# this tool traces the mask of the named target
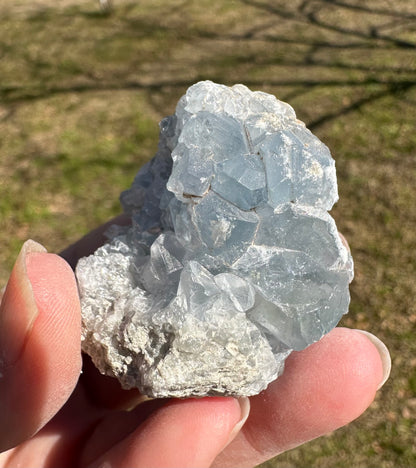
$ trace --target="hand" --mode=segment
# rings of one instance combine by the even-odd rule
[[[51,467],[206,467],[210,466],[227,467],[254,466],[280,453],[342,426],[359,416],[371,403],[377,390],[387,378],[389,371],[389,354],[383,344],[372,335],[367,336],[360,331],[338,328],[302,352],[295,352],[288,358],[284,374],[259,395],[249,399],[215,398],[176,400],[144,400],[137,391],[122,391],[116,380],[101,376],[86,356],[81,377],[80,322],[80,309],[75,278],[67,262],[57,255],[46,253],[40,245],[29,241],[24,246],[15,264],[1,304],[0,323],[0,448],[0,466]],[[102,227],[62,253],[73,266],[79,256],[92,253],[102,241]]]

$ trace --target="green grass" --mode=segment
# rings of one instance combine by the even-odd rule
[[[263,466],[274,467],[416,467],[415,429],[416,405],[416,255],[416,126],[416,6],[412,0],[355,2],[259,0],[142,1],[114,0],[115,8],[109,15],[99,12],[98,2],[75,0],[33,2],[5,0],[0,5],[0,280],[4,284],[23,240],[32,237],[56,252],[120,211],[117,195],[130,184],[136,171],[156,150],[159,119],[173,112],[176,101],[191,83],[205,78],[229,84],[237,82],[272,93],[290,102],[300,116],[331,149],[337,165],[340,199],[333,213],[339,227],[349,240],[356,264],[356,277],[351,287],[352,297],[351,311],[342,324],[376,332],[389,346],[393,360],[392,376],[370,409],[359,420],[329,436],[284,454]]]

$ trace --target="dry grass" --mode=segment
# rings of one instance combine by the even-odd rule
[[[337,164],[341,199],[333,213],[341,230],[349,239],[356,264],[356,278],[352,285],[351,312],[342,324],[368,329],[380,335],[390,347],[393,359],[393,375],[367,413],[350,426],[281,456],[264,466],[283,467],[408,467],[416,465],[415,435],[416,397],[416,284],[415,280],[416,220],[416,140],[415,123],[416,95],[416,7],[413,1],[297,0],[235,0],[207,1],[115,0],[114,9],[109,15],[101,12],[96,1],[67,0],[59,2],[44,0],[36,2],[4,0],[0,6],[0,243],[0,281],[4,283],[23,240],[31,236],[55,252],[119,211],[118,193],[129,185],[138,167],[153,154],[157,143],[157,120],[172,112],[177,99],[191,83],[203,78],[225,83],[243,82],[252,88],[271,92],[292,104],[300,117],[331,147]]]

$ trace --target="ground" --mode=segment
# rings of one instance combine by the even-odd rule
[[[416,217],[416,129],[416,4],[411,0],[369,0],[363,3],[358,0],[226,0],[194,2],[190,0],[114,0],[112,10],[102,10],[97,0],[2,0],[0,8],[0,283],[4,283],[23,241],[30,237],[42,243],[51,251],[57,251],[120,211],[118,193],[129,185],[137,169],[156,152],[159,119],[173,112],[176,102],[190,84],[204,78],[227,84],[242,82],[251,88],[270,92],[291,104],[303,121],[330,147],[337,164],[340,200],[332,214],[349,241],[355,261],[356,277],[351,286],[352,299],[350,314],[341,322],[345,326],[363,328],[377,334],[390,346],[393,362],[392,376],[366,414],[344,429],[272,460],[263,467],[408,467],[416,465],[415,435],[416,399],[416,283],[415,279]]]

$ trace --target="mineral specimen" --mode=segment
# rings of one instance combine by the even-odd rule
[[[82,304],[83,346],[101,372],[118,378],[124,388],[136,387],[151,397],[178,397],[212,395],[252,395],[260,392],[283,371],[285,358],[294,350],[300,350],[319,339],[334,327],[349,307],[348,285],[353,275],[352,258],[340,240],[335,223],[327,212],[337,200],[337,187],[334,162],[327,147],[298,120],[290,106],[263,92],[252,92],[242,84],[229,87],[206,81],[193,85],[180,100],[175,114],[161,121],[159,148],[154,158],[139,171],[130,189],[120,196],[124,209],[132,218],[132,227],[113,229],[111,240],[92,255],[79,261],[76,271]]]

